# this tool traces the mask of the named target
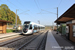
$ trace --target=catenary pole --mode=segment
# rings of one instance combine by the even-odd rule
[[[40,23],[40,21],[38,20],[39,25]]]
[[[58,6],[57,8],[57,20],[58,18]],[[55,34],[58,34],[58,23],[57,26],[57,33]]]
[[[16,33],[17,31],[17,8],[16,10]]]

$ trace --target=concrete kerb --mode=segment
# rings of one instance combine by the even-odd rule
[[[22,33],[7,33],[5,34],[0,34],[0,39],[8,37],[15,36],[20,34]]]
[[[45,50],[61,50],[61,48],[57,42],[52,34],[51,30],[49,31],[48,31],[46,44]]]

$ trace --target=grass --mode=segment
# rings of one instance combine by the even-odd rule
[[[13,29],[7,29],[6,32],[7,33],[13,32]]]
[[[7,25],[8,28],[13,28],[15,26],[13,25]]]
[[[18,31],[17,32],[20,30],[11,29],[8,29],[7,28],[6,33],[14,32]]]

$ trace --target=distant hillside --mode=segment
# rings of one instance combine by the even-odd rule
[[[50,29],[54,30],[52,29],[56,30],[57,28],[57,26],[55,24],[54,27],[50,25],[49,27],[49,25],[45,25],[45,29]]]
[[[51,29],[52,27],[53,26],[45,25],[45,29]]]
[[[0,7],[0,20],[12,21],[12,24],[16,24],[15,23],[16,14],[12,11],[10,10],[6,4],[2,4]],[[21,19],[20,21],[19,16],[17,16],[17,24],[21,24]]]

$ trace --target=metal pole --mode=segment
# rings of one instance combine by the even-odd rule
[[[16,33],[17,31],[17,8],[16,10]]]
[[[53,31],[54,29],[54,23],[52,23],[53,27]]]
[[[57,20],[58,18],[58,6],[57,8]],[[58,23],[57,26],[57,33],[55,34],[58,34]]]
[[[38,20],[39,25],[40,23],[40,21]]]

